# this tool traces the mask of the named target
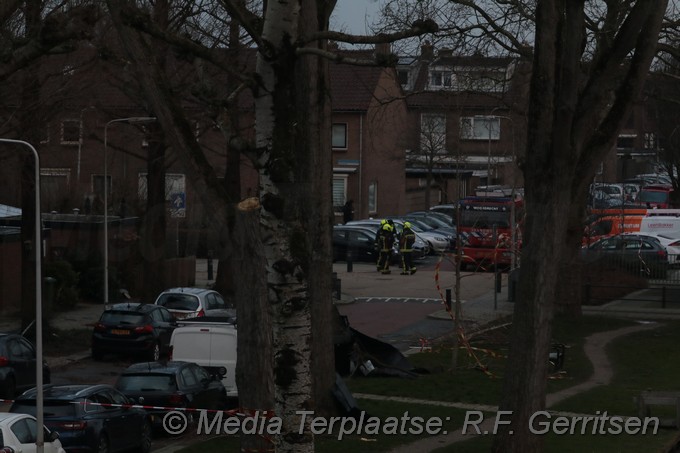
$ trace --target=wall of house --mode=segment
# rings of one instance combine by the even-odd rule
[[[406,212],[405,144],[401,136],[406,129],[408,117],[405,102],[401,99],[399,85],[395,83],[395,76],[386,71],[381,76],[376,93],[367,112],[363,137],[364,159],[362,190],[364,194],[368,193],[369,184],[377,181],[377,213],[366,213],[374,217],[403,214]]]

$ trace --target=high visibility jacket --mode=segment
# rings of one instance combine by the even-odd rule
[[[404,228],[401,235],[400,242],[400,251],[405,252],[411,252],[413,249],[413,245],[415,242],[416,236],[414,232],[409,228]]]

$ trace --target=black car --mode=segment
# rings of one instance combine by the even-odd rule
[[[166,308],[152,304],[128,303],[119,303],[104,311],[99,320],[95,325],[92,336],[92,357],[96,360],[101,360],[105,353],[130,354],[142,354],[149,360],[159,360],[161,355],[169,351],[170,337],[177,324],[175,318]]]
[[[601,239],[588,246],[582,248],[581,257],[586,263],[598,263],[613,264],[644,276],[662,278],[666,276],[668,265],[667,252],[659,240],[653,237],[631,233],[625,233]]]
[[[194,363],[181,361],[169,361],[167,362],[150,362],[133,364],[123,371],[116,382],[115,387],[129,398],[143,405],[160,407],[157,409],[149,409],[150,413],[154,415],[154,421],[159,428],[163,417],[169,410],[164,408],[177,408],[219,410],[226,409],[228,403],[226,390],[221,381],[222,376],[212,375],[202,367]],[[192,411],[187,411],[187,417],[191,419],[196,413]]]
[[[333,261],[346,260],[348,248],[351,248],[353,261],[362,261],[377,262],[378,256],[378,252],[376,249],[376,232],[368,227],[364,227],[344,225],[337,225],[333,227],[333,236],[332,240],[333,250]]]
[[[36,386],[36,352],[32,343],[22,336],[17,334],[6,334],[0,333],[0,397],[4,399],[12,399],[17,392]],[[43,383],[50,383],[50,370],[45,361],[43,361]]]
[[[97,385],[76,385],[44,386],[43,392],[44,423],[50,430],[59,432],[59,438],[64,449],[68,452],[115,452],[133,449],[145,453],[151,450],[151,416],[142,409],[131,407],[132,403],[129,399],[110,385],[99,384]],[[31,389],[16,398],[9,412],[36,415],[36,389]]]

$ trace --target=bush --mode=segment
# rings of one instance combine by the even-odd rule
[[[78,287],[79,279],[79,274],[73,268],[69,262],[64,260],[59,260],[46,264],[44,269],[45,277],[50,277],[55,279],[54,285],[53,302],[54,308],[62,310],[72,308],[78,303],[80,299]]]

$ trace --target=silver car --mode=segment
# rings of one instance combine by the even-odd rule
[[[207,316],[214,317],[235,318],[236,312],[232,304],[227,304],[219,292],[209,289],[189,287],[178,287],[163,291],[156,299],[155,304],[164,307],[174,315],[176,319],[181,319]]]

